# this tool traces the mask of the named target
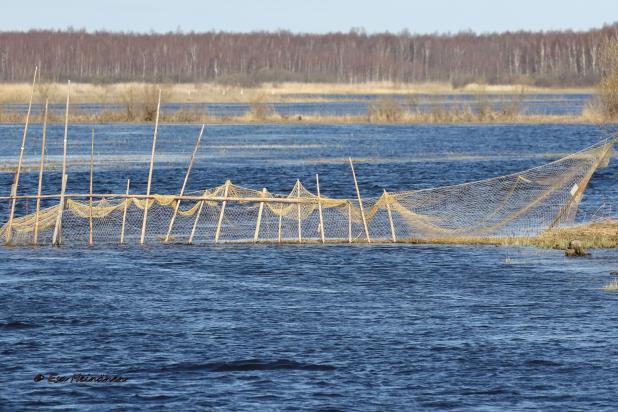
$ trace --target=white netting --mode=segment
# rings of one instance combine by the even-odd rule
[[[149,208],[143,241],[204,244],[222,242],[319,242],[323,238],[328,242],[405,241],[422,241],[492,237],[534,236],[545,230],[573,222],[585,188],[595,170],[606,165],[614,143],[611,139],[554,162],[515,174],[452,186],[392,193],[384,192],[383,196],[363,199],[364,214],[357,199],[335,199],[317,195],[308,191],[299,181],[288,195],[273,194],[265,190],[254,190],[234,185],[229,181],[218,187],[180,198],[173,195],[153,195],[147,202],[143,195],[95,195],[91,208],[89,196],[67,194],[62,209],[60,204],[14,219],[3,226],[0,235],[13,244],[35,244],[44,244],[52,243],[55,230],[57,243],[68,244],[88,244],[91,232],[94,244],[141,243],[145,207]]]

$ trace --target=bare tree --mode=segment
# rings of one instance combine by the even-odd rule
[[[310,34],[296,34],[286,31],[271,32],[229,33],[222,32],[149,34],[67,31],[0,32],[0,81],[14,82],[27,80],[36,64],[52,81],[112,82],[123,81],[156,82],[191,82],[218,81],[249,86],[266,81],[351,82],[383,81],[406,82],[449,81],[458,86],[471,82],[498,83],[524,83],[544,86],[563,85],[592,85],[598,82],[602,73],[602,44],[618,37],[618,23],[601,28],[585,31],[515,32],[480,34],[465,32],[451,34],[413,35],[408,32],[368,34],[362,30],[353,30],[348,33]]]

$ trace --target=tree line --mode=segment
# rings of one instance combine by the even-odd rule
[[[584,31],[513,32],[480,34],[465,31],[454,34],[412,34],[406,31],[398,33],[367,34],[362,30],[353,30],[347,33],[311,34],[297,34],[286,31],[239,33],[224,32],[145,34],[74,30],[54,31],[0,32],[0,82],[19,82],[29,80],[36,64],[47,81],[109,82],[128,81],[153,82],[205,82],[210,81],[248,86],[267,81],[338,82],[351,83],[375,81],[386,81],[412,83],[425,82],[450,82],[457,87],[473,82],[496,84],[523,83],[545,86],[588,86],[597,82],[603,73],[602,50],[607,41],[618,38],[618,22],[601,28]]]

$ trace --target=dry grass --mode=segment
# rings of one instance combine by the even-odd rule
[[[448,83],[405,84],[388,82],[372,82],[353,84],[313,83],[265,83],[257,87],[247,88],[210,83],[188,83],[159,85],[166,91],[167,101],[188,103],[217,102],[240,102],[249,103],[266,95],[269,102],[292,101],[307,102],[328,100],[328,95],[381,95],[440,94],[464,94],[475,93],[498,94],[520,94],[523,86],[513,85],[468,85],[462,89],[455,89]],[[76,103],[122,103],[126,101],[126,97],[132,90],[148,88],[150,84],[136,83],[92,84],[86,83],[72,83],[71,88],[72,101]],[[0,103],[24,103],[29,99],[31,85],[27,83],[0,83]],[[63,103],[66,98],[66,84],[54,83],[41,83],[36,88],[35,99],[40,103],[47,98],[54,103]],[[558,89],[538,88],[526,86],[524,90],[528,93],[571,93],[592,92],[592,89]],[[301,98],[296,95],[306,95]]]
[[[561,228],[548,231],[537,237],[534,242],[534,246],[549,248],[566,249],[569,241],[577,239],[582,242],[584,248],[609,248],[618,247],[618,221],[613,219],[607,219],[601,221],[578,225],[566,228]]]
[[[604,284],[603,290],[607,292],[618,292],[618,279],[613,279],[605,285]]]
[[[248,112],[241,115],[218,116],[212,115],[203,109],[185,108],[175,111],[161,111],[161,121],[169,123],[209,123],[213,124],[246,123],[296,123],[319,124],[363,124],[367,123],[384,124],[464,124],[514,123],[527,124],[579,124],[591,122],[590,118],[582,116],[544,115],[526,115],[501,112],[483,112],[479,114],[470,110],[438,108],[426,112],[416,111],[371,111],[364,115],[284,115],[276,112],[270,104],[262,103],[251,104]],[[154,106],[144,103],[136,103],[118,110],[105,110],[94,113],[72,109],[68,120],[72,123],[132,123],[151,122],[154,116]],[[26,113],[22,110],[3,110],[0,106],[0,123],[24,123]],[[64,122],[64,110],[49,112],[49,122]],[[41,123],[43,119],[39,113],[31,116],[31,123]]]
[[[151,122],[155,114],[158,89],[162,89],[162,102],[167,103],[246,103],[251,108],[246,114],[235,116],[211,116],[203,109],[181,109],[175,112],[162,112],[162,121],[177,123],[248,123],[259,122],[282,123],[394,123],[409,124],[432,123],[588,123],[597,121],[599,111],[591,107],[580,116],[540,115],[521,115],[520,106],[525,92],[548,91],[518,86],[501,86],[469,85],[463,89],[453,89],[450,84],[434,83],[413,85],[383,82],[355,84],[296,83],[265,84],[254,88],[245,88],[210,83],[157,85],[140,83],[94,84],[71,84],[71,101],[76,104],[83,103],[110,104],[120,105],[120,109],[103,111],[95,113],[81,112],[77,109],[71,110],[70,121],[76,123],[139,122]],[[329,95],[366,95],[407,95],[407,109],[399,101],[388,97],[383,97],[370,104],[366,115],[281,115],[274,110],[272,103],[285,102],[323,102],[334,101]],[[40,104],[47,98],[53,103],[63,103],[66,98],[67,85],[54,83],[39,83],[35,90],[35,103]],[[424,101],[418,101],[417,93],[437,94],[442,93],[454,94],[475,92],[476,98],[474,102],[463,104],[459,107],[448,107],[424,96]],[[13,103],[24,103],[28,101],[31,85],[25,84],[0,84],[0,104]],[[0,107],[0,122],[13,123],[24,122],[24,112]],[[493,111],[489,96],[493,93],[510,96],[499,111]],[[63,121],[63,112],[50,112],[50,122]],[[417,107],[423,103],[430,103],[431,110],[421,110]],[[41,122],[40,116],[35,116],[32,121]]]
[[[448,244],[471,245],[519,246],[531,246],[541,248],[566,249],[570,241],[577,240],[581,242],[583,248],[613,248],[618,247],[618,221],[613,219],[606,219],[606,220],[557,229],[549,230],[535,237],[443,237],[432,239],[407,239],[402,241],[407,243],[424,244]]]

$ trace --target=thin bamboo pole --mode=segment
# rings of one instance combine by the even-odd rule
[[[147,188],[147,196],[150,196],[154,161],[155,157],[157,136],[159,121],[160,110],[161,96],[161,88],[159,90],[156,119],[155,123],[155,127],[153,137],[152,151],[151,156],[148,179]],[[147,199],[144,204],[144,209],[143,218],[140,241],[140,245],[143,245],[145,240],[146,229],[148,212],[149,208]]]
[[[280,209],[278,224],[278,243],[281,243],[282,239],[282,222],[283,208],[283,204],[281,204]]]
[[[89,202],[89,246],[93,246],[93,183],[94,161],[94,146],[95,132],[93,127],[92,132],[91,146],[90,169],[90,180],[89,189],[90,193]]]
[[[21,144],[16,172],[11,192],[12,202],[10,207],[9,218],[7,224],[6,236],[5,240],[7,244],[10,243],[12,234],[12,226],[17,200],[17,193],[22,165],[24,152],[25,148],[30,117],[35,86],[36,78],[38,68],[36,65],[32,85],[28,108],[25,123]]]
[[[215,243],[218,243],[220,235],[222,223],[223,221],[227,200],[222,201],[222,205],[220,213],[216,231],[215,236]],[[228,179],[225,184],[224,194],[224,198],[227,199],[229,188],[231,182]]]
[[[254,240],[253,238],[254,243],[258,241],[261,223],[264,205],[264,202],[260,202],[257,219],[255,231],[254,236]],[[266,193],[266,188],[263,188],[262,192],[262,196],[265,197]]]
[[[62,232],[61,231],[62,220],[62,216],[65,204],[65,199],[64,195],[66,188],[68,175],[64,175],[62,179],[61,196],[59,204],[57,217],[52,239],[52,246],[59,246],[61,243]]]
[[[297,219],[298,225],[297,223],[298,229],[298,239],[299,243],[302,243],[302,234],[301,213],[301,206],[299,202],[297,205]],[[297,199],[300,199],[300,182],[298,179],[296,184],[297,192]]]
[[[68,125],[70,102],[70,81],[68,81],[67,90],[67,96],[65,112],[65,119],[63,143],[62,181],[59,209],[52,241],[52,245],[60,245],[62,236],[62,215],[65,205],[65,195],[68,176],[66,172],[67,166],[68,129]]]
[[[188,244],[192,244],[200,216],[205,202],[203,200],[200,202],[200,206],[197,213],[196,212],[196,216],[192,229],[188,242]]]
[[[40,161],[37,193],[35,213],[35,222],[33,240],[33,244],[37,246],[38,240],[39,224],[40,210],[42,187],[43,174],[44,170],[45,155],[46,141],[46,134],[48,114],[48,99],[46,99],[44,113],[44,119],[42,135],[41,156]]]
[[[126,218],[128,206],[130,202],[130,199],[128,198],[130,189],[130,179],[127,180],[126,192],[127,198],[125,198],[124,203],[125,201],[124,206],[123,213],[121,230],[120,243],[121,245],[124,244],[125,232]]]
[[[355,187],[359,203],[359,207],[361,214],[367,241],[369,243],[371,243],[368,227],[364,212],[362,200],[355,172],[353,164],[351,157],[350,156],[349,161],[355,185]]]
[[[318,206],[319,214],[320,230],[321,242],[325,244],[325,239],[323,215],[321,200],[320,189],[319,180],[319,176],[320,175],[316,174],[316,186],[317,190]]]
[[[351,203],[349,200],[347,204],[348,212],[348,239],[349,243],[352,243],[352,218],[351,207]]]
[[[384,197],[386,204],[387,211],[389,220],[393,243],[397,242],[394,224],[390,205],[390,196],[386,191],[384,188]]]
[[[203,124],[195,145],[185,176],[180,192],[180,196],[183,196],[194,161],[196,156],[205,127],[205,125]],[[169,242],[170,237],[173,227],[180,205],[181,200],[177,200],[172,217],[169,224],[168,231],[165,238],[165,243]]]
[[[68,80],[67,92],[67,96],[65,114],[64,136],[63,143],[63,153],[62,174],[63,178],[66,174],[67,165],[67,154],[68,132],[68,120],[69,116],[70,98],[70,94],[71,84]]]

